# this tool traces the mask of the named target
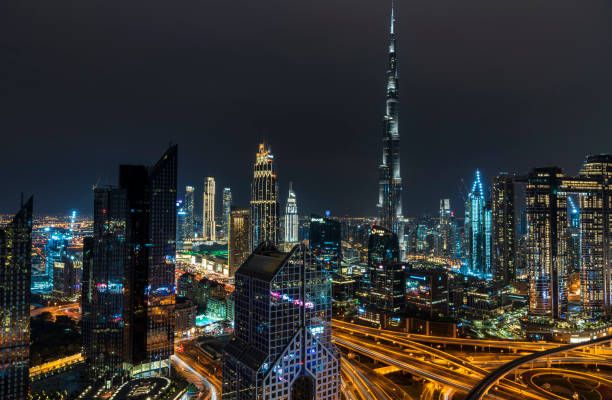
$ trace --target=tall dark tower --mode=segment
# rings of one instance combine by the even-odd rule
[[[94,222],[93,237],[84,241],[83,280],[83,330],[85,357],[93,378],[102,376],[110,380],[119,375],[144,376],[154,373],[168,375],[170,368],[170,357],[173,353],[174,335],[175,284],[174,280],[175,266],[177,163],[177,146],[172,146],[153,167],[137,165],[121,165],[119,172],[119,187],[98,188],[94,192]]]
[[[0,285],[2,296],[0,296],[0,315],[3,325],[2,339],[0,343],[0,351],[2,355],[2,361],[0,365],[0,399],[22,400],[27,397],[29,381],[30,310],[30,284],[32,241],[32,197],[21,207],[10,223],[0,227],[0,265],[2,269],[0,276]]]
[[[392,0],[390,31],[389,58],[389,68],[387,72],[386,101],[386,107],[384,119],[383,146],[382,162],[379,168],[379,192],[378,207],[379,225],[391,230],[396,234],[400,234],[399,223],[402,217],[401,193],[402,189],[400,171],[400,141],[398,121],[398,106],[399,102],[398,87],[398,77],[395,28],[395,0]]]

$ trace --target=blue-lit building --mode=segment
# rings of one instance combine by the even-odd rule
[[[484,189],[479,169],[477,169],[471,191],[468,195],[465,208],[465,253],[467,264],[467,269],[469,274],[476,275],[483,278],[490,277],[491,265],[491,223],[492,219],[490,206],[487,205]]]
[[[54,275],[57,275],[55,268],[56,261],[59,269],[62,265],[62,263],[66,262],[69,257],[67,251],[72,242],[73,234],[69,229],[53,227],[48,227],[44,229],[44,233],[47,237],[47,243],[44,248],[45,264],[44,272],[41,275],[40,271],[33,271],[31,281],[31,290],[36,293],[51,293],[54,289]]]
[[[342,258],[342,250],[341,245],[342,233],[341,222],[329,217],[329,212],[326,212],[326,217],[322,217],[313,214],[310,223],[310,228],[309,243],[314,255],[319,261],[323,263],[324,267],[330,271],[339,272]]]

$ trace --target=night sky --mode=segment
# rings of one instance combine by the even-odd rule
[[[74,207],[84,214],[92,214],[92,184],[116,184],[118,163],[153,164],[171,142],[179,144],[179,184],[193,184],[200,192],[204,176],[215,176],[219,194],[224,186],[232,187],[236,205],[247,206],[254,158],[259,141],[267,139],[276,157],[283,208],[289,179],[294,181],[301,214],[330,209],[334,215],[375,215],[380,157],[390,0],[162,0],[134,1],[3,0],[0,4],[0,212],[15,212],[21,191],[35,196],[35,213],[66,213]],[[413,216],[436,212],[440,197],[451,197],[452,207],[461,211],[460,178],[470,184],[475,169],[480,167],[486,180],[499,171],[527,172],[530,167],[556,164],[575,174],[586,154],[612,152],[612,6],[610,0],[398,0],[398,36],[400,83],[400,122],[404,215]]]

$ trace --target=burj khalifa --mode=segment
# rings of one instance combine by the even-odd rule
[[[378,207],[378,224],[392,231],[401,236],[402,205],[401,200],[402,185],[400,173],[400,141],[398,121],[398,106],[399,102],[398,87],[398,76],[395,27],[395,0],[392,0],[390,28],[390,40],[388,53],[389,61],[386,83],[386,107],[384,121],[382,162],[379,167],[379,192]]]

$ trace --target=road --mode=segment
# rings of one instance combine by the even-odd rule
[[[200,369],[195,361],[181,354],[176,354],[171,356],[171,360],[178,366],[186,370],[190,375],[187,376],[188,380],[195,385],[201,390],[205,387],[207,389],[206,400],[221,400],[221,388],[212,383],[212,382],[201,374]],[[190,376],[197,378],[195,381],[189,380]]]
[[[485,396],[490,390],[494,386],[505,376],[524,365],[536,360],[561,353],[567,353],[579,349],[606,343],[612,341],[612,337],[602,337],[587,342],[562,346],[555,349],[551,349],[539,352],[519,358],[506,364],[492,372],[472,389],[465,400],[479,400]]]
[[[31,318],[35,318],[45,312],[49,312],[56,318],[59,316],[67,316],[77,321],[81,319],[80,307],[79,303],[71,303],[71,304],[55,306],[43,307],[39,307],[34,309],[30,311]]]
[[[30,368],[29,371],[30,378],[33,378],[41,374],[45,374],[65,367],[71,365],[85,361],[81,353],[77,353],[57,360],[52,361],[36,366]]]
[[[447,360],[439,358],[445,362],[437,362],[435,358],[416,357],[399,348],[376,342],[374,338],[367,338],[335,331],[334,340],[336,344],[353,352],[365,355],[388,365],[392,365],[433,382],[466,394],[489,372],[475,373],[467,363],[463,366],[454,365]],[[546,398],[532,392],[525,386],[519,383],[504,379],[499,386],[499,392],[492,398],[514,399],[520,396],[527,398],[542,400]]]

